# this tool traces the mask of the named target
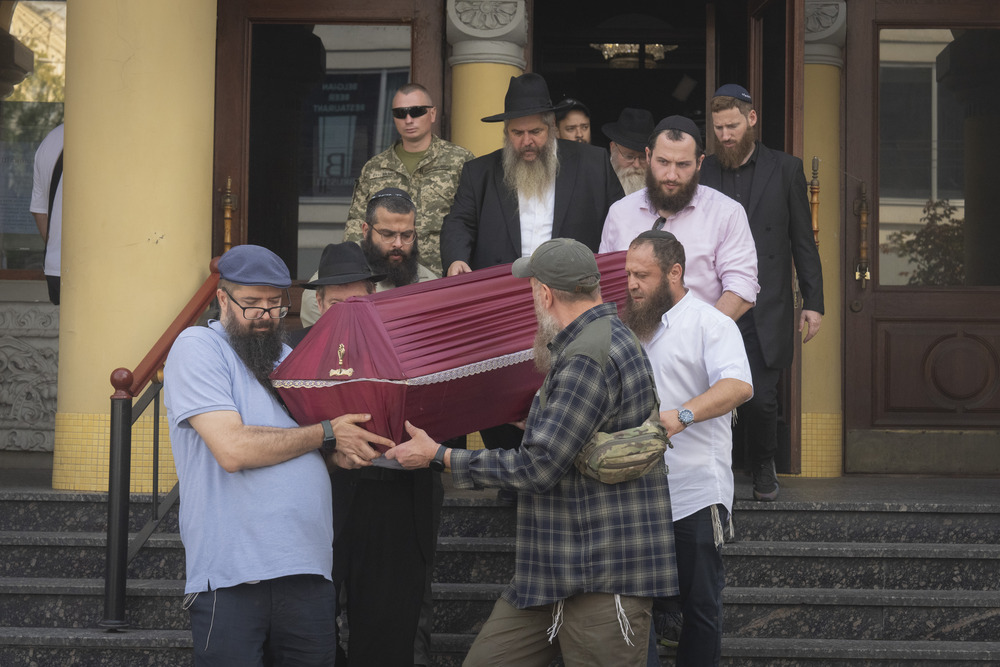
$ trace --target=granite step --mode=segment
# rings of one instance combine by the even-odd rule
[[[458,583],[472,581],[488,584],[505,584],[512,578],[514,571],[515,537],[439,537],[435,559],[433,582]]]
[[[729,637],[794,639],[803,637],[834,640],[937,641],[987,642],[1000,640],[1000,591],[937,591],[756,588],[727,588],[724,592],[725,635]]]
[[[0,534],[0,577],[49,577],[72,576],[86,578],[103,578],[106,570],[106,533],[70,532],[4,531]],[[129,578],[144,579],[156,578],[176,580],[185,578],[184,549],[178,534],[153,534],[130,564],[127,573]]]
[[[53,665],[72,665],[76,667],[107,667],[125,665],[142,665],[146,667],[189,667],[192,663],[192,642],[190,630],[133,630],[121,632],[107,632],[93,629],[0,627],[0,665],[7,667],[33,667]]]
[[[899,641],[749,638],[736,638],[724,637],[720,664],[724,667],[796,667],[800,665],[850,667],[984,667],[997,664],[1000,659],[1000,642],[922,641]],[[459,667],[476,635],[464,633],[434,635],[433,644],[436,656],[435,667]],[[673,651],[663,648],[660,655],[661,665],[674,665]]]
[[[14,577],[0,579],[0,625],[12,627],[57,628],[96,628],[103,617],[104,601],[104,579]],[[189,614],[182,609],[184,580],[130,579],[126,587],[126,620],[133,629],[190,630]]]
[[[60,531],[107,532],[107,493],[56,491],[21,491],[0,489],[0,531]],[[151,494],[131,494],[129,507],[130,531],[138,531],[152,516]],[[158,532],[178,532],[177,508],[176,504],[162,520]],[[169,488],[160,493],[165,495]]]
[[[726,544],[722,551],[727,573],[727,584],[731,586],[751,587],[935,590],[1000,590],[1000,544],[897,544],[741,541]]]
[[[737,539],[751,541],[768,541],[910,543],[987,544],[994,543],[1000,531],[1000,501],[964,504],[959,506],[932,503],[788,502],[761,503],[743,500],[735,502],[733,515]]]

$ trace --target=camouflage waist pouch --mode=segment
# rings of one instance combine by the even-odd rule
[[[607,484],[615,484],[636,479],[646,474],[662,459],[668,446],[672,447],[665,429],[659,421],[658,414],[654,415],[640,426],[611,433],[598,432],[582,449],[575,459],[575,465],[582,474]]]

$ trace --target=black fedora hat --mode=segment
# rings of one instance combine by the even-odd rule
[[[341,285],[364,280],[380,283],[386,276],[373,274],[359,245],[353,242],[344,242],[337,244],[330,244],[325,247],[322,254],[317,279],[302,286],[306,289],[315,289],[321,286],[330,285]]]
[[[647,145],[654,128],[654,121],[653,116],[648,110],[632,108],[624,108],[616,122],[604,124],[601,129],[605,135],[617,144],[634,151],[643,151]]]
[[[534,73],[527,73],[517,77],[511,77],[504,104],[504,113],[494,115],[482,118],[482,122],[495,122],[549,112],[557,112],[571,105],[562,103],[553,106],[547,84],[541,75]]]

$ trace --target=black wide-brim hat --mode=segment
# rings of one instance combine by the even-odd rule
[[[648,110],[632,108],[624,108],[616,122],[604,124],[601,129],[604,135],[619,145],[634,151],[643,151],[647,146],[654,127],[653,115]]]
[[[360,246],[353,242],[345,242],[338,244],[330,244],[325,247],[322,254],[317,279],[302,286],[306,289],[315,289],[321,286],[330,285],[342,285],[364,280],[379,282],[385,279],[385,275],[373,274]]]
[[[504,103],[504,113],[494,115],[482,118],[482,122],[496,122],[550,112],[557,112],[572,105],[563,102],[553,106],[547,84],[541,75],[534,73],[527,73],[517,77],[511,77]]]

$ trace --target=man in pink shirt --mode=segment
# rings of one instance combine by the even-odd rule
[[[625,250],[640,233],[652,229],[660,229],[672,232],[683,245],[687,253],[686,284],[698,299],[711,304],[735,320],[752,307],[758,293],[756,249],[744,209],[739,203],[712,189],[699,185],[699,174],[704,153],[700,132],[694,122],[682,116],[671,116],[659,121],[646,148],[648,164],[646,175],[647,187],[623,198],[611,206],[605,221],[600,246],[600,252]]]

